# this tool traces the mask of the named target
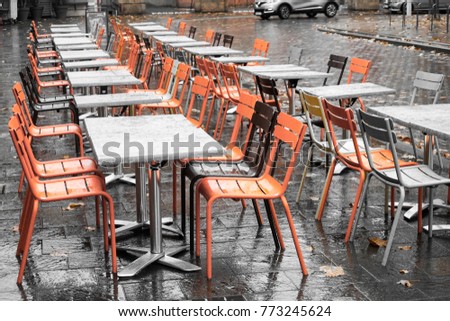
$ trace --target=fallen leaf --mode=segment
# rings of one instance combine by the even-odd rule
[[[319,197],[311,197],[309,198],[313,201],[318,201],[319,199]]]
[[[85,230],[90,231],[96,231],[96,227],[88,226],[87,227],[86,225]]]
[[[81,207],[85,205],[85,204],[81,202],[79,203],[71,203],[66,207],[62,210],[67,211],[72,211],[76,209],[77,208]]]
[[[401,273],[399,274],[408,274],[409,272],[409,270],[403,269],[402,268],[399,272]]]
[[[399,280],[401,281],[397,282],[397,284],[400,284],[408,288],[412,287],[413,286],[411,282],[408,280]]]
[[[407,251],[412,250],[412,246],[399,246],[398,248],[401,250]]]
[[[19,232],[19,225],[16,225],[12,227],[12,232],[15,232],[13,233]]]
[[[387,243],[387,240],[383,240],[379,238],[375,237],[373,237],[368,239],[370,244],[371,245],[377,247],[386,247]]]
[[[449,158],[450,157],[450,153],[443,153],[444,158]]]
[[[64,159],[68,159],[71,157],[68,155],[64,155],[63,157]]]
[[[345,275],[345,273],[342,267],[340,266],[321,266],[319,270],[325,273],[324,276],[327,277],[336,277]]]

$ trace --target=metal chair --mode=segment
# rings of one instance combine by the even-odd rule
[[[184,36],[186,27],[186,23],[182,21],[179,23],[178,30],[178,35],[180,36]]]
[[[331,54],[327,63],[327,73],[331,72],[333,68],[334,69],[339,72],[338,81],[337,79],[336,85],[339,85],[341,82],[345,68],[347,63],[348,57]],[[323,86],[327,85],[328,78],[324,78]]]
[[[218,32],[215,32],[214,35],[213,41],[212,45],[214,46],[218,46],[220,45],[220,41],[222,36],[222,34]]]
[[[372,150],[375,142],[388,145],[393,157],[394,168],[386,169],[381,169],[377,168],[369,152],[368,155],[369,164],[373,175],[382,182],[388,186],[396,188],[400,191],[400,198],[391,229],[382,262],[383,267],[386,265],[393,242],[398,222],[401,216],[402,206],[405,196],[405,189],[413,189],[418,188],[421,195],[421,188],[429,188],[428,198],[429,200],[429,209],[428,220],[429,238],[432,238],[433,212],[433,196],[434,188],[440,185],[450,185],[450,179],[438,175],[434,172],[426,165],[421,165],[402,167],[401,168],[396,150],[397,137],[394,131],[394,125],[392,119],[375,116],[358,109],[357,115],[366,151]],[[351,239],[352,241],[361,210],[359,209],[356,216],[353,228]],[[422,216],[419,212],[418,222],[419,226],[419,232],[422,232]],[[362,193],[363,200],[368,191],[368,184],[367,180]]]
[[[369,71],[371,67],[372,61],[359,58],[353,57],[350,62],[349,69],[349,74],[347,80],[347,84],[351,84],[354,80],[354,76],[359,76],[361,84],[365,82],[368,76]],[[340,104],[344,107],[348,107],[353,105],[358,100],[360,105],[363,110],[365,109],[364,104],[361,98],[353,98],[351,99],[342,99]]]
[[[205,41],[211,43],[212,46],[214,40],[214,36],[215,32],[212,30],[210,29],[206,31],[205,36]]]
[[[430,92],[430,94],[434,93],[433,101],[432,104],[436,104],[438,102],[440,94],[440,90],[442,87],[445,77],[445,75],[441,74],[432,73],[421,71],[417,71],[416,76],[413,83],[413,91],[410,103],[410,106],[414,104],[416,96],[419,90],[425,90]],[[439,145],[437,137],[432,136],[428,139],[432,139],[434,144],[436,145],[437,154],[440,168],[443,168],[443,164],[442,159],[440,153]],[[411,128],[409,128],[410,137],[414,155],[417,161],[418,157],[414,136]],[[429,111],[432,112],[432,110]]]
[[[282,113],[277,116],[277,124],[273,132],[274,141],[270,150],[270,154],[263,173],[257,177],[210,177],[204,178],[197,184],[195,192],[196,216],[196,256],[200,257],[200,196],[202,196],[207,200],[206,213],[206,273],[207,279],[212,279],[212,211],[215,201],[221,199],[232,199],[236,200],[243,199],[260,199],[265,200],[273,207],[273,199],[280,199],[284,207],[295,247],[303,275],[308,274],[304,261],[293,219],[286,198],[284,194],[288,186],[289,181],[295,166],[295,162],[300,150],[306,130],[306,125],[286,114]],[[290,159],[285,162],[287,167],[284,175],[277,175],[275,170],[280,167],[276,165],[276,160],[282,146],[284,152],[278,156],[287,155],[291,155]],[[285,248],[279,227],[276,215],[274,211],[269,211],[269,216],[274,222],[275,228],[281,243],[281,249]]]
[[[197,28],[193,26],[190,26],[189,33],[188,37],[194,39],[195,37],[196,32]]]
[[[234,36],[226,34],[224,34],[223,41],[223,46],[226,47],[227,47],[231,48],[233,43],[234,37]]]
[[[279,93],[278,88],[277,90],[275,80],[267,78],[263,78],[258,76],[255,77],[257,86],[261,97],[261,99],[264,103],[268,104],[277,108],[278,112],[281,112],[281,105],[278,99]]]
[[[287,63],[289,64],[293,64],[300,65],[301,57],[302,57],[303,49],[299,47],[295,46],[291,46],[289,49],[288,59]]]

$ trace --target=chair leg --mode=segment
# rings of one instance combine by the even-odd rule
[[[195,183],[191,181],[189,188],[189,206],[190,228],[190,253],[193,254],[194,252],[194,241],[197,242],[194,239],[194,233],[196,233],[195,229],[194,228],[194,223],[196,224],[195,227],[197,227],[197,221],[199,225],[200,224],[196,217],[197,213],[197,207],[195,207],[195,216],[194,213],[194,206],[198,206],[196,204],[198,203],[194,202],[195,191]],[[200,199],[198,195],[198,201]],[[195,197],[196,201],[197,197]]]
[[[186,185],[185,168],[183,165],[181,169],[180,179],[181,199],[181,216],[182,232],[185,238],[186,234],[186,190],[185,192]]]
[[[418,232],[420,235],[423,231],[423,210],[422,206],[423,198],[423,189],[421,186],[418,190]]]
[[[95,198],[95,202],[96,218],[96,227],[99,228],[100,226],[100,198],[101,197],[97,196]]]
[[[245,199],[241,199],[241,203],[244,210],[247,208],[247,204]]]
[[[172,205],[173,217],[176,217],[177,213],[177,165],[175,161],[174,161],[172,165]]]
[[[296,199],[296,203],[298,203],[300,200],[302,192],[305,182],[306,175],[309,168],[311,164],[311,160],[314,147],[314,144],[310,146],[308,151],[307,162],[304,169],[302,176],[302,178],[299,189],[297,195]]]
[[[24,240],[24,246],[23,253],[17,280],[17,284],[22,284],[23,277],[25,269],[31,241],[32,233],[33,235],[34,226],[39,205],[39,201],[35,199],[33,199],[32,211],[30,214],[30,221],[28,226],[27,226],[25,239]]]
[[[110,230],[111,238],[111,251],[112,267],[112,271],[115,275],[117,272],[117,257],[116,244],[115,223],[115,215],[114,204],[112,198],[108,197],[109,209]]]
[[[443,169],[443,164],[441,155],[439,146],[439,142],[437,137],[433,136],[432,139],[433,139],[433,143],[436,147],[437,156],[439,165],[440,170],[441,169]]]
[[[355,217],[353,224],[351,233],[349,241],[353,242],[356,230],[359,220],[362,209],[362,206],[364,201],[367,196],[368,187],[371,179],[372,175],[370,172],[366,177],[359,201],[359,204],[357,204],[357,209]]]
[[[205,131],[208,132],[211,119],[213,114],[215,102],[216,100],[216,96],[214,95],[213,94],[209,108],[209,111],[206,124],[205,127]]]
[[[102,202],[103,222],[103,230],[104,244],[104,248],[105,252],[108,252],[109,245],[108,228],[108,223],[107,206],[105,197],[102,197]],[[111,222],[110,220],[110,224],[113,224],[112,220]],[[112,239],[112,234],[111,236],[111,241]]]
[[[22,169],[20,180],[19,179],[18,191],[19,193],[22,192],[23,187],[24,183],[25,175]]]
[[[196,243],[195,250],[197,258],[198,257],[200,257],[200,209],[200,193],[198,189],[198,187],[195,192],[195,208],[196,216],[195,223],[196,229],[195,227]]]
[[[412,146],[413,150],[414,158],[415,156],[415,161],[419,160],[418,159],[418,156],[416,146],[414,139],[413,133],[411,128],[409,128],[409,132]]]
[[[405,191],[403,187],[399,187],[400,193],[400,198],[399,200],[397,209],[391,229],[386,248],[383,258],[382,263],[383,266],[386,266],[390,251],[392,247],[393,241],[398,223],[402,212],[402,206],[404,201],[405,195]]]
[[[222,99],[218,112],[218,114],[216,120],[216,125],[214,130],[213,139],[214,137],[217,141],[218,140],[218,136],[221,120],[222,115],[225,104],[227,104],[230,102],[225,102],[225,99]],[[226,117],[226,116],[227,115],[223,116]]]
[[[252,199],[252,202],[257,219],[259,227],[260,226],[262,226],[264,224],[263,219],[261,214],[259,205],[256,199]],[[241,200],[245,202],[245,200],[243,199]]]
[[[328,172],[325,184],[323,189],[322,194],[316,214],[315,218],[319,221],[321,221],[323,214],[325,205],[328,195],[332,180],[334,173],[334,169],[337,163],[337,162],[336,158],[333,158],[330,168]]]
[[[283,239],[281,230],[279,224],[275,208],[273,202],[273,200],[268,200],[268,202],[270,209],[270,213],[267,214],[270,215],[271,215],[278,238],[280,245],[281,250],[285,250],[285,244]]]
[[[386,185],[385,184],[384,193],[385,191],[384,196],[384,215],[388,215],[389,209],[389,187]]]
[[[281,200],[286,212],[286,214],[290,228],[292,236],[296,250],[300,264],[302,271],[302,272],[304,276],[308,275],[308,273],[301,249],[297,234],[295,227],[290,210],[289,206],[285,197],[281,195]]]
[[[364,185],[366,179],[366,175],[364,171],[362,169],[360,172],[360,178],[359,183],[351,213],[345,237],[345,243],[348,243],[351,234],[352,228],[358,206],[360,202],[361,195]]]
[[[228,101],[225,105],[224,109],[222,113],[222,120],[218,124],[220,123],[220,126],[217,138],[218,141],[220,141],[222,135],[223,129],[225,125],[227,113],[228,110],[230,105],[230,101]]]
[[[19,229],[19,233],[22,233],[22,231],[24,227],[25,221],[26,223],[28,212],[29,214],[29,209],[30,203],[32,199],[32,194],[30,188],[27,188],[24,201],[23,204],[22,212],[20,218]]]
[[[434,188],[430,186],[428,196],[429,200],[428,215],[428,237],[431,238],[433,237],[433,220],[434,210],[433,206]]]
[[[212,209],[213,201],[208,201],[206,211],[206,251],[207,263],[206,261],[207,269],[207,278],[208,280],[212,279]]]
[[[390,190],[391,195],[389,196],[391,196],[390,209],[391,214],[391,218],[394,218],[395,212],[395,188],[393,187],[391,187],[391,192]]]

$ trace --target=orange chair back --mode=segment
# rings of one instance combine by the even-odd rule
[[[164,62],[162,69],[160,78],[158,84],[158,89],[163,90],[165,94],[168,91],[170,82],[171,75],[174,61],[171,57],[167,57]]]
[[[220,63],[219,65],[219,69],[229,97],[236,100],[239,100],[240,92],[240,87],[237,70],[235,65],[231,64],[224,64]]]
[[[235,122],[231,136],[229,146],[228,144],[227,149],[230,149],[238,143],[240,135],[242,131],[242,125],[244,121],[250,121],[254,113],[254,110],[257,99],[257,96],[252,94],[242,93],[240,98],[240,103],[237,105]],[[249,136],[250,134],[250,129],[249,129],[245,139],[245,144],[242,149],[244,151],[246,150]]]
[[[349,75],[347,81],[348,84],[352,82],[352,79],[355,74],[359,74],[361,77],[361,82],[365,82],[368,76],[369,71],[371,67],[372,63],[370,60],[367,60],[354,57],[351,60],[349,68]]]
[[[101,48],[101,46],[105,29],[104,27],[101,27],[99,31],[97,36],[96,43],[97,47]]]
[[[185,22],[181,21],[179,24],[178,31],[178,35],[183,36],[185,34],[186,24]]]
[[[156,41],[156,49],[160,58],[161,58],[162,63],[164,64],[166,56],[164,51],[162,43],[158,41]]]
[[[31,116],[26,100],[25,93],[23,92],[23,88],[21,84],[17,82],[12,86],[12,91],[16,101],[16,105],[12,107],[16,109],[13,111],[21,115],[21,119],[24,123],[24,125],[28,132],[28,128],[33,125],[32,117]]]
[[[201,76],[205,77],[209,76],[207,74],[206,65],[203,58],[199,56],[195,56],[196,65],[200,72]]]
[[[186,118],[196,125],[198,128],[202,125],[208,101],[208,96],[210,91],[211,85],[211,81],[207,78],[202,77],[197,75],[194,79],[191,91],[191,97],[189,106],[186,114]],[[197,97],[202,99],[202,103],[198,114],[198,118],[195,118],[193,114],[193,108]]]
[[[173,94],[172,95],[172,99],[179,103],[183,100],[189,81],[190,73],[190,66],[186,64],[182,63],[179,63],[175,78]],[[181,85],[181,89],[179,89],[180,84]]]
[[[173,19],[170,17],[169,16],[166,23],[166,27],[169,31],[170,30]]]
[[[206,31],[205,37],[205,41],[206,41],[212,44],[214,39],[215,32],[214,31],[209,29],[209,30]]]
[[[204,59],[205,64],[208,77],[212,82],[212,87],[215,93],[218,97],[224,97],[224,93],[226,89],[222,84],[219,75],[216,64],[212,61],[208,59]]]
[[[144,89],[148,89],[148,85],[147,83],[150,73],[152,66],[153,54],[153,50],[146,50],[141,72],[139,79],[142,84]]]

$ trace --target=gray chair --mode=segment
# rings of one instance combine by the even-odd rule
[[[288,60],[287,63],[289,64],[293,64],[300,65],[301,58],[303,51],[303,49],[299,47],[293,46],[291,46],[289,50]]]
[[[425,90],[434,93],[433,103],[431,104],[436,104],[439,98],[440,94],[440,90],[443,84],[445,76],[442,74],[438,74],[421,71],[417,71],[415,79],[413,83],[413,91],[410,103],[410,105],[413,105],[417,94],[419,90]],[[444,168],[443,167],[442,159],[440,153],[438,139],[435,137],[430,137],[430,139],[433,139],[436,147],[437,151],[438,160],[440,168]],[[411,128],[409,128],[410,137],[414,155],[417,161],[418,157],[415,143],[413,133]],[[432,110],[429,111],[432,112]]]
[[[436,174],[427,165],[419,164],[412,166],[400,166],[398,156],[396,150],[397,137],[394,131],[394,125],[392,119],[375,116],[358,109],[357,115],[366,151],[370,151],[374,148],[374,144],[387,144],[393,156],[394,168],[384,169],[380,169],[375,165],[370,153],[367,153],[370,167],[372,171],[370,174],[375,177],[388,186],[399,189],[400,193],[399,205],[397,208],[389,236],[388,241],[382,262],[383,267],[386,265],[392,245],[398,223],[402,213],[402,207],[405,197],[405,189],[419,189],[419,195],[421,195],[420,191],[424,188],[429,188],[428,196],[430,205],[429,208],[428,224],[429,237],[432,238],[433,210],[433,194],[434,188],[440,185],[450,185],[450,179]],[[361,210],[361,201],[356,215],[350,240],[352,241],[354,236]],[[361,200],[364,200],[367,193],[369,180],[367,179],[364,185]],[[421,223],[421,213],[419,213],[419,234],[422,230]]]

